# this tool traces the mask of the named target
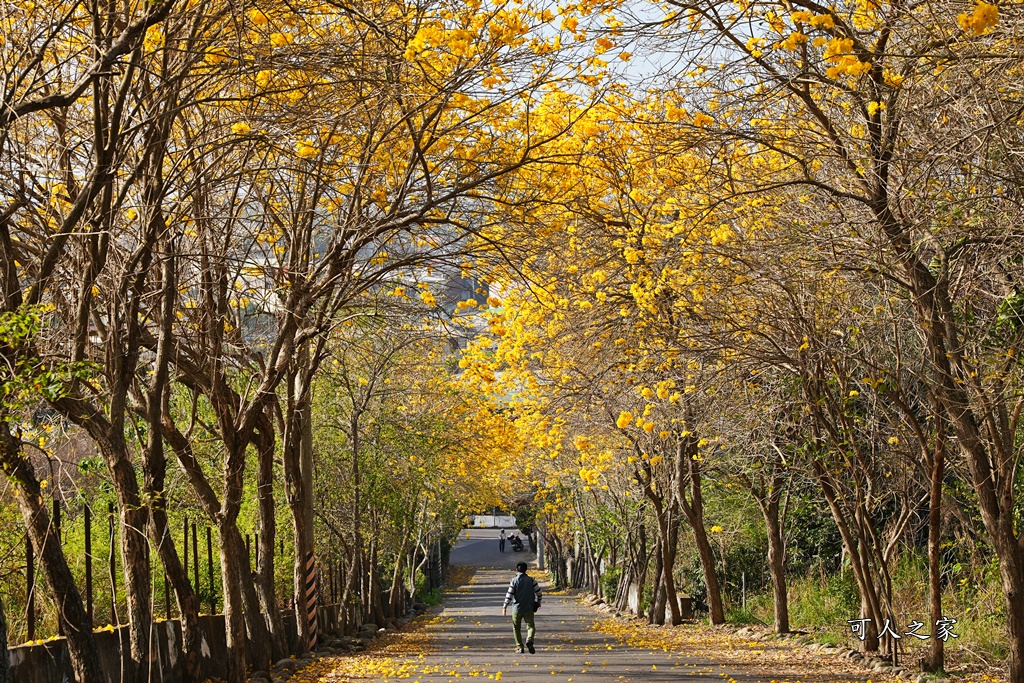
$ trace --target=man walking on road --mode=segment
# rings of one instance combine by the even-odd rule
[[[518,573],[511,581],[504,600],[503,609],[503,616],[507,616],[507,610],[510,603],[513,608],[513,631],[518,653],[523,653],[523,644],[521,632],[521,624],[524,619],[528,628],[527,632],[526,647],[531,654],[535,653],[534,641],[535,631],[534,613],[541,607],[542,592],[539,583],[527,574],[528,565],[524,562],[519,562],[516,567]]]
[[[506,533],[504,529],[501,529],[499,540],[499,549],[502,554],[505,550],[506,538]]]

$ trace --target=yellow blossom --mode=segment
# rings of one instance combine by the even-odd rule
[[[714,119],[710,116],[703,113],[697,113],[693,118],[693,124],[698,127],[705,127],[714,123]]]
[[[307,141],[301,140],[296,143],[296,153],[303,158],[309,158],[317,156],[319,150]]]
[[[996,5],[981,1],[982,2],[978,2],[972,14],[962,13],[958,15],[957,22],[961,29],[976,36],[984,34],[991,30],[998,23],[999,17],[998,9]]]
[[[276,47],[282,47],[294,43],[294,37],[291,33],[283,32],[275,32],[270,34],[269,38],[272,45]]]
[[[227,60],[229,55],[228,49],[225,47],[212,47],[206,50],[204,59],[209,64],[213,65],[221,63]]]

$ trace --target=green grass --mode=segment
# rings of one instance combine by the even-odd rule
[[[437,587],[430,591],[418,597],[419,601],[429,606],[436,606],[442,602],[444,595],[444,591],[441,587]]]
[[[816,640],[824,644],[835,645],[837,646],[846,644],[846,639],[831,633],[827,633],[820,635]]]
[[[749,600],[748,601],[748,609],[744,610],[741,606],[730,607],[726,613],[726,621],[731,624],[741,625],[750,624],[760,624],[765,623],[755,615],[751,608]]]
[[[951,567],[953,576],[943,593],[944,615],[958,620],[952,630],[960,637],[946,640],[947,669],[967,664],[973,667],[1005,667],[1008,650],[1004,601],[996,566],[990,564],[971,567]],[[803,577],[790,577],[788,587],[791,629],[810,632],[815,641],[854,648],[859,643],[851,633],[847,620],[859,616],[860,604],[852,572],[848,570],[841,574],[829,575],[814,574]],[[895,560],[892,573],[894,609],[898,626],[903,630],[911,620],[925,622],[920,632],[929,634],[928,576],[926,559],[923,555],[907,553]],[[771,593],[749,595],[746,613],[736,605],[727,610],[727,620],[733,624],[773,623],[773,606]],[[931,641],[903,638],[903,662],[915,662],[930,645]]]

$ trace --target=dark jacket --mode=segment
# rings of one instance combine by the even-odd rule
[[[542,597],[542,592],[539,583],[525,573],[517,573],[510,583],[505,598],[503,607],[507,608],[511,603],[514,612],[534,612],[539,608]]]

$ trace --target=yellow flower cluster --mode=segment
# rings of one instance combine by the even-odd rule
[[[717,246],[728,242],[734,238],[735,234],[731,227],[727,224],[721,224],[712,230],[710,234],[712,244]]]
[[[779,42],[778,44],[780,48],[792,51],[796,51],[801,46],[807,43],[808,39],[808,36],[800,32],[793,32],[784,40]]]
[[[580,468],[578,473],[581,480],[585,483],[592,486],[599,484],[600,476],[599,472],[593,469],[589,469],[584,467],[585,468]]]
[[[814,14],[808,11],[796,11],[791,14],[791,20],[796,24],[808,24],[814,27],[828,29],[834,28],[834,18],[829,14]]]
[[[297,155],[302,158],[312,158],[318,156],[319,150],[314,145],[306,140],[299,140],[296,144],[295,150]]]
[[[837,78],[842,75],[858,76],[868,72],[871,68],[871,62],[861,62],[853,53],[853,39],[836,37],[827,42],[823,57],[828,62],[832,64],[826,71],[826,75],[830,78]]]
[[[269,39],[272,45],[276,47],[283,47],[292,44],[294,41],[294,37],[292,33],[286,32],[275,32],[270,34]]]
[[[994,4],[990,4],[981,0],[970,14],[964,13],[958,14],[957,23],[964,32],[969,32],[976,36],[985,34],[991,30],[997,25],[999,18],[998,8]]]
[[[165,35],[162,29],[159,25],[153,25],[148,28],[143,43],[143,47],[146,52],[152,52],[163,47],[165,43]]]
[[[697,113],[693,118],[693,124],[698,127],[702,128],[710,125],[714,123],[713,117],[703,113]]]
[[[204,59],[208,64],[215,65],[225,62],[229,57],[229,53],[227,47],[211,47],[206,51]]]

